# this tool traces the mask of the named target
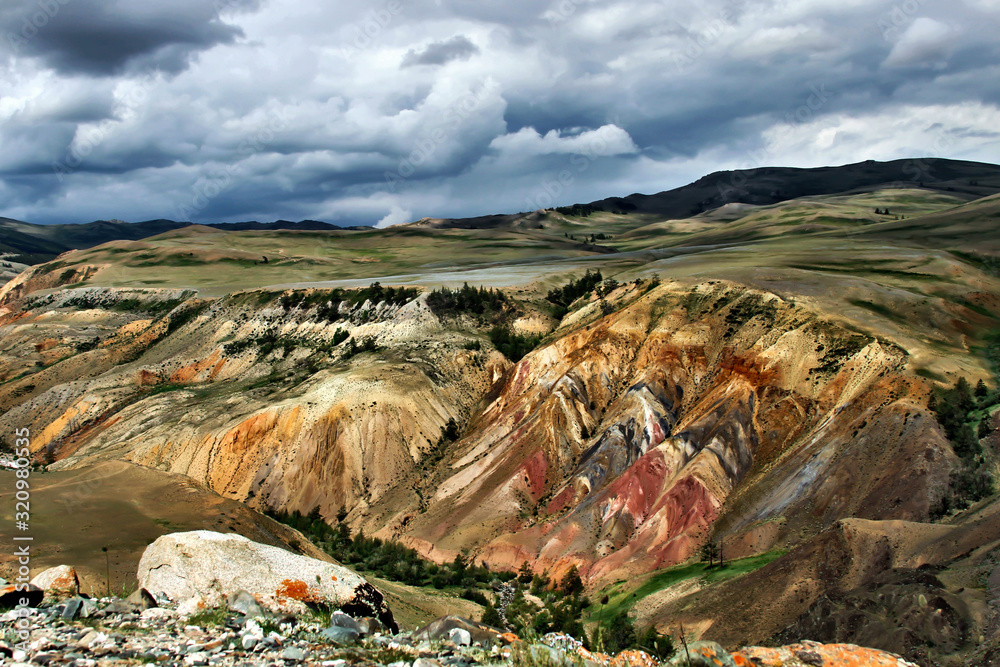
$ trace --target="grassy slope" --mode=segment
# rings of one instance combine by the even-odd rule
[[[610,619],[622,612],[631,612],[641,605],[644,599],[685,582],[696,583],[700,586],[707,586],[728,581],[763,567],[783,555],[783,551],[773,551],[761,555],[729,561],[721,567],[710,567],[704,563],[688,563],[664,569],[636,581],[620,581],[601,591],[592,592],[590,596],[592,600],[599,600],[604,594],[610,598],[606,605],[594,604],[589,608],[588,623],[597,622],[602,619]]]

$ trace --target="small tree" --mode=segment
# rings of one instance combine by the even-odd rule
[[[704,544],[703,544],[700,551],[701,557],[703,562],[708,562],[709,566],[710,567],[714,566],[716,560],[719,556],[719,547],[714,541],[709,540]]]
[[[571,596],[578,596],[583,592],[584,586],[578,570],[577,566],[573,565],[566,573],[560,583],[559,588],[564,595]]]
[[[960,377],[955,386],[958,402],[958,407],[962,410],[967,413],[975,409],[976,405],[973,395],[972,389],[968,381],[965,377]]]
[[[485,606],[480,622],[486,625],[499,629],[505,629],[505,626],[499,612],[491,602]]]

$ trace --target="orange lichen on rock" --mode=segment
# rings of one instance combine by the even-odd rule
[[[276,596],[279,600],[290,599],[306,602],[313,601],[315,596],[306,583],[300,580],[284,579],[276,592]]]
[[[744,664],[754,664],[763,667],[796,667],[800,665],[813,665],[818,667],[916,667],[916,665],[896,655],[882,651],[848,644],[820,644],[811,642],[775,648],[757,647],[744,648],[733,654],[734,663],[740,657]]]
[[[610,667],[655,667],[658,663],[656,659],[643,651],[639,650],[625,650],[620,653],[611,660]]]

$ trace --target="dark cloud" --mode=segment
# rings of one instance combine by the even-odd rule
[[[404,56],[401,66],[406,67],[421,65],[442,65],[454,60],[468,59],[479,52],[479,48],[465,36],[459,35],[445,41],[431,43],[420,51],[411,50]]]
[[[43,222],[184,217],[197,221],[309,218],[369,223],[523,210],[543,201],[559,204],[675,187],[714,170],[776,164],[803,166],[927,154],[993,161],[1000,152],[1000,45],[995,38],[996,0],[959,0],[946,6],[885,0],[707,0],[700,4],[669,0],[515,0],[511,2],[388,0],[366,6],[341,3],[214,0],[19,0],[0,7],[0,215]],[[562,184],[558,175],[569,168],[572,182]]]
[[[151,69],[174,73],[184,70],[194,54],[217,45],[230,43],[242,35],[241,29],[220,19],[220,9],[251,9],[256,3],[231,1],[223,7],[217,3],[188,0],[169,2],[162,0],[110,2],[103,0],[20,0],[0,11],[0,28],[7,37],[5,46],[16,55],[38,58],[48,66],[63,73],[108,76],[132,70]]]

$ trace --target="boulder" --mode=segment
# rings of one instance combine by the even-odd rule
[[[338,626],[331,626],[321,631],[319,635],[326,641],[342,645],[350,644],[358,640],[360,636],[358,632],[352,629]]]
[[[486,625],[457,616],[450,615],[436,619],[417,631],[413,637],[417,640],[447,640],[452,641],[452,631],[456,629],[462,630],[468,633],[470,641],[484,645],[501,643],[499,633],[494,629]]]
[[[814,642],[804,641],[800,643],[778,647],[744,647],[732,655],[737,661],[742,660],[744,664],[759,664],[783,666],[819,666],[864,665],[868,667],[917,667],[916,664],[892,653],[850,644],[822,644]]]
[[[675,656],[667,663],[672,667],[736,667],[734,660],[722,646],[712,641],[696,641],[686,646],[677,646]]]
[[[362,636],[369,636],[381,633],[383,629],[381,624],[376,618],[368,617],[357,619],[359,630]]]
[[[450,629],[448,636],[451,641],[458,646],[469,646],[471,643],[471,634],[468,630],[458,627]]]
[[[237,534],[225,534],[203,530],[161,536],[145,549],[139,564],[138,575],[140,586],[156,596],[162,594],[177,604],[200,597],[208,607],[224,606],[229,596],[245,590],[264,608],[277,613],[303,614],[312,605],[337,607],[353,616],[375,616],[394,633],[398,628],[382,594],[357,574],[341,566],[288,552],[280,548],[257,543]]]
[[[140,610],[144,610],[157,607],[157,603],[154,597],[145,589],[140,587],[136,589],[133,593],[129,595],[126,601],[137,606]]]
[[[258,617],[265,616],[266,612],[257,602],[253,595],[243,589],[228,596],[227,601],[229,609],[248,617]]]
[[[80,597],[72,597],[58,607],[60,617],[66,620],[75,620],[81,613],[83,607],[84,599]]]
[[[32,579],[31,583],[44,591],[45,597],[54,600],[60,600],[78,595],[80,586],[78,576],[74,568],[67,565],[59,565],[45,570]]]
[[[330,627],[339,627],[348,629],[356,633],[361,634],[361,628],[359,623],[352,617],[339,611],[335,611],[330,618]]]
[[[15,584],[10,584],[0,587],[0,609],[12,608],[24,604],[29,607],[36,607],[42,602],[44,595],[44,591],[40,588],[30,583],[21,585]]]

